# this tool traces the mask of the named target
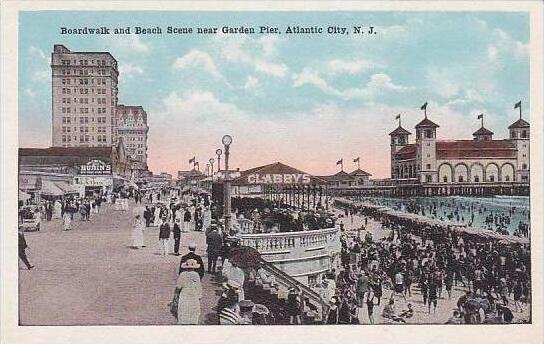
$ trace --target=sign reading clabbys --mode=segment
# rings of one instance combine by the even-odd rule
[[[299,174],[263,174],[256,173],[247,175],[247,183],[250,184],[310,184],[311,180],[311,176],[307,174],[297,173]]]
[[[111,168],[111,164],[106,163],[100,160],[92,160],[87,163],[83,165],[80,165],[80,175],[109,175],[112,173]]]

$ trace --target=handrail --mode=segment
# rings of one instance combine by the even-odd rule
[[[319,307],[321,307],[321,320],[325,322],[329,307],[328,303],[324,301],[322,297],[316,292],[309,287],[302,283],[297,280],[278,268],[272,263],[268,262],[261,257],[260,258],[261,267],[266,271],[270,273],[275,277],[276,281],[279,279],[281,280],[290,287],[298,287],[302,291],[304,296],[308,296],[308,298],[318,303]]]
[[[329,234],[333,232],[337,231],[337,228],[328,228],[316,230],[312,230],[292,232],[268,233],[246,234],[242,234],[241,237],[243,239],[268,238],[281,237],[292,237],[321,234]]]

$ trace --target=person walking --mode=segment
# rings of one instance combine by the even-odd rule
[[[201,312],[200,300],[202,296],[202,287],[199,275],[196,271],[200,266],[198,262],[194,259],[190,259],[181,264],[181,266],[184,270],[178,277],[176,287],[179,291],[178,304],[178,324],[198,324]]]
[[[135,218],[131,234],[132,242],[132,247],[134,248],[145,247],[144,236],[144,227],[145,229],[144,223],[140,215],[139,214],[135,216]]]
[[[222,239],[221,235],[217,232],[217,227],[212,227],[212,231],[208,235],[206,241],[207,245],[208,261],[208,273],[212,274],[216,274],[216,268],[218,257],[221,253],[222,247]]]
[[[26,255],[26,250],[28,247],[24,234],[21,230],[20,230],[18,234],[18,256],[23,262],[26,266],[28,270],[31,270],[34,266],[30,264]]]
[[[287,300],[287,311],[290,317],[289,324],[293,325],[294,324],[302,324],[301,319],[302,301],[301,294],[301,290],[297,287],[290,287]]]
[[[71,206],[67,206],[64,211],[63,216],[62,214],[63,222],[63,227],[64,231],[67,231],[71,229],[72,213],[72,208]]]
[[[189,210],[189,208],[186,208],[184,213],[183,220],[183,232],[189,232],[191,219],[191,213]]]
[[[181,222],[181,218],[180,218],[176,216],[174,222],[173,228],[174,244],[174,255],[179,256],[179,250],[181,235],[181,227],[180,229]]]
[[[170,236],[170,231],[171,231],[169,223],[165,220],[160,226],[159,233],[159,237],[161,252],[164,257],[168,254],[168,243]]]

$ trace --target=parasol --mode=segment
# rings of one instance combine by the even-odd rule
[[[242,268],[259,268],[261,263],[261,258],[260,254],[256,249],[246,246],[242,246],[240,247],[235,247],[230,250],[229,255],[229,262],[233,263]]]

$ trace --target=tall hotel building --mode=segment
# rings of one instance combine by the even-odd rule
[[[122,138],[126,153],[131,159],[132,170],[136,171],[138,177],[142,172],[147,170],[147,136],[149,128],[147,122],[147,114],[142,106],[129,106],[119,104],[116,109],[116,117],[114,130],[115,134],[115,141]]]
[[[118,68],[116,59],[108,52],[73,52],[62,45],[54,45],[51,61],[52,75],[52,147],[110,146],[114,143],[116,112],[118,97]]]

